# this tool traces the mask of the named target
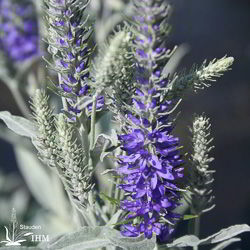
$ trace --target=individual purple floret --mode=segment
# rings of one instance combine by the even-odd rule
[[[39,47],[39,39],[38,22],[37,18],[35,14],[35,8],[32,2],[27,0],[21,2],[12,0],[0,0],[0,31],[1,29],[0,38],[0,50],[3,50],[8,57],[15,62],[23,62],[33,57],[34,56],[38,56],[40,52]]]
[[[121,178],[121,183],[118,187],[124,191],[125,197],[120,204],[121,208],[127,213],[124,224],[120,230],[124,236],[134,237],[144,233],[146,238],[151,238],[154,232],[157,236],[158,241],[163,242],[168,239],[173,230],[173,225],[181,216],[172,211],[179,205],[181,187],[178,187],[177,180],[183,177],[181,164],[183,163],[179,150],[179,139],[172,135],[173,125],[172,118],[168,115],[172,112],[176,100],[166,100],[162,94],[162,89],[168,85],[168,77],[163,74],[163,68],[168,61],[169,55],[165,47],[166,33],[166,18],[168,14],[168,5],[165,0],[159,1],[147,0],[134,0],[135,11],[136,15],[133,21],[133,30],[135,34],[134,47],[134,53],[136,60],[136,71],[135,75],[136,83],[136,90],[132,98],[133,105],[127,108],[126,114],[120,114],[120,118],[124,123],[122,128],[123,134],[118,136],[123,154],[117,157],[119,166],[117,171]]]

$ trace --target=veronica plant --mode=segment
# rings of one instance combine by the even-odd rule
[[[181,146],[180,139],[175,133],[174,128],[178,121],[175,112],[187,88],[196,91],[208,86],[219,77],[229,70],[234,59],[226,56],[198,66],[193,66],[192,70],[168,74],[168,66],[177,48],[170,49],[167,42],[170,28],[168,23],[171,7],[166,0],[133,0],[133,17],[128,17],[126,22],[115,29],[114,33],[98,51],[96,57],[91,42],[92,29],[85,14],[88,7],[89,0],[44,0],[47,34],[46,40],[52,59],[45,59],[52,70],[56,71],[59,80],[49,84],[49,88],[61,97],[63,109],[55,112],[50,108],[49,97],[44,90],[37,90],[32,103],[34,118],[32,122],[5,112],[0,113],[0,118],[4,120],[9,128],[20,134],[31,138],[37,150],[40,159],[59,175],[73,207],[70,211],[75,217],[75,223],[79,231],[53,239],[48,244],[39,244],[38,249],[84,249],[91,248],[154,249],[179,249],[183,247],[192,247],[196,250],[201,244],[219,243],[214,249],[221,249],[238,240],[235,236],[242,232],[250,231],[250,227],[246,225],[236,225],[201,240],[197,237],[199,229],[199,216],[215,206],[212,193],[213,171],[209,170],[208,166],[212,159],[208,154],[211,149],[210,129],[209,120],[203,116],[196,116],[191,130],[193,135],[192,141],[193,150],[187,162],[182,155],[186,152]],[[195,227],[188,233],[195,234],[174,239],[174,231],[181,219],[195,218]],[[98,126],[106,126],[103,122],[106,115],[115,118],[109,123],[107,134],[98,134]],[[192,214],[187,216],[179,209],[186,198]],[[104,175],[108,176],[108,181],[103,187],[99,184],[103,181]],[[102,174],[98,173],[101,167],[106,169]],[[185,181],[184,172],[188,173]]]

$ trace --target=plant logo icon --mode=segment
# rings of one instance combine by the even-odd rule
[[[4,226],[5,230],[5,236],[6,240],[0,241],[0,243],[5,243],[5,246],[20,246],[22,242],[28,241],[24,238],[33,234],[32,232],[19,231],[18,228],[18,222],[16,216],[16,211],[13,207],[12,211],[11,218],[11,223],[9,227]]]

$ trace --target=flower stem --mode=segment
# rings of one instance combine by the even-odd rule
[[[67,102],[65,97],[62,97],[63,110],[64,109],[66,111],[68,111],[68,107]],[[58,79],[60,86],[62,82],[62,78],[60,73],[58,73]]]
[[[194,219],[194,235],[198,237],[199,237],[200,229],[200,215]],[[198,246],[194,246],[193,249],[194,250],[198,250]]]
[[[95,129],[96,113],[96,106],[97,100],[97,96],[96,94],[93,98],[92,110],[91,117],[91,130],[90,137],[91,135],[90,139],[91,137],[90,142],[90,149],[92,150],[94,146],[95,138]]]
[[[14,233],[15,235],[14,231],[15,233],[15,222],[13,222],[12,227],[13,227],[12,230],[12,239],[13,243],[15,239]]]
[[[97,100],[97,96],[96,93],[93,97],[92,109],[91,114],[91,125],[90,136],[90,140],[89,157],[89,170],[92,171],[93,171],[93,161],[92,157],[91,152],[94,148],[95,138],[95,131],[96,115],[96,108]]]

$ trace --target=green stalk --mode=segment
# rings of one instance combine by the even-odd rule
[[[13,227],[12,230],[12,240],[14,243],[15,239],[14,235],[15,231],[15,222],[13,220],[12,227]]]
[[[95,130],[96,114],[96,109],[97,99],[97,95],[94,95],[93,100],[92,106],[91,121],[91,125],[90,140],[90,149],[92,150],[94,148],[95,138]]]
[[[89,154],[88,167],[90,172],[93,172],[94,167],[93,165],[93,161],[92,157],[91,152],[94,148],[95,140],[95,132],[96,114],[96,108],[98,92],[93,97],[92,109],[91,116],[91,120],[90,137],[90,141]],[[94,205],[93,197],[93,193],[94,192],[90,191],[89,196],[89,200],[90,204],[87,209],[88,214],[90,219],[95,226],[96,224],[96,220],[95,213],[93,209]]]
[[[61,97],[63,106],[63,109],[66,111],[68,111],[68,107],[67,102],[65,97]],[[62,82],[62,78],[60,73],[58,73],[58,79],[60,86]]]
[[[91,155],[91,151],[94,149],[95,139],[95,131],[96,115],[96,111],[97,99],[97,95],[96,93],[93,97],[92,109],[91,116],[91,124],[90,137],[90,141],[89,158],[89,170],[92,171],[93,171],[94,166],[93,165],[93,160]]]
[[[195,218],[194,221],[194,234],[195,236],[199,237],[200,229],[200,215],[197,215],[199,216]],[[198,246],[195,246],[194,245],[193,250],[198,250]]]
[[[197,214],[199,215],[194,219],[190,220],[188,227],[188,233],[191,234],[192,234],[198,237],[199,239],[200,229],[200,218],[201,214]],[[192,214],[196,214],[198,213],[191,208],[191,212]],[[193,249],[194,250],[198,250],[198,246],[194,246]]]

